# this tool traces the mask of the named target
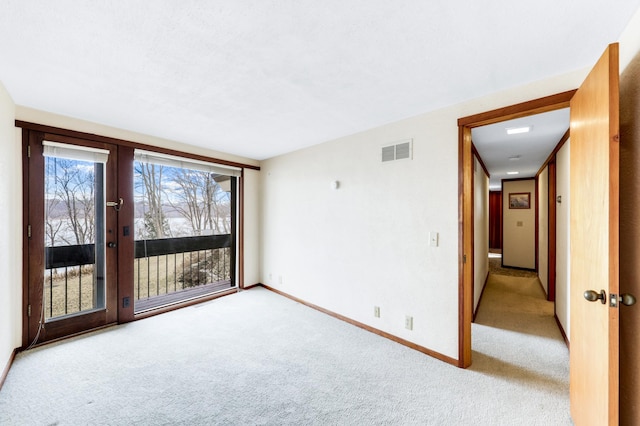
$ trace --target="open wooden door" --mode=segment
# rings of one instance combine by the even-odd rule
[[[571,415],[576,425],[617,425],[619,404],[619,313],[618,308],[619,276],[619,75],[618,44],[611,44],[571,100],[570,200],[570,252],[571,274],[570,319],[570,387]]]

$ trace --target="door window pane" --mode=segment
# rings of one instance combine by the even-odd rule
[[[72,314],[105,308],[104,200],[104,178],[105,168],[102,162],[61,158],[45,154],[45,260],[44,283],[44,319],[51,319]]]

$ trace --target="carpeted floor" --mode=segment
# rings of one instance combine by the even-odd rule
[[[459,369],[260,288],[253,289],[195,306],[56,343],[19,354],[0,393],[0,424],[5,425],[469,425],[571,425],[568,406],[568,355],[561,338],[551,327],[548,306],[537,298],[531,280],[510,283],[494,277],[489,281],[474,329],[474,365],[468,370]]]
[[[489,258],[489,272],[494,274],[506,276],[520,277],[531,278],[537,277],[537,272],[529,270],[516,268],[502,267],[502,259],[500,255],[490,253]]]

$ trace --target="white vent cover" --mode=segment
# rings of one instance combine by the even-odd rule
[[[412,139],[408,139],[390,145],[382,146],[382,162],[386,162],[405,159],[412,159]]]

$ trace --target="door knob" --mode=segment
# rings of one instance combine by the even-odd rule
[[[584,292],[584,297],[587,301],[594,302],[598,300],[600,300],[602,304],[606,304],[606,294],[605,290],[601,290],[600,293],[595,292],[597,291],[592,290],[588,290]]]
[[[627,306],[631,306],[635,304],[636,302],[636,297],[631,294],[626,293],[620,295],[620,303]]]
[[[108,242],[107,245],[107,247],[111,248],[115,248],[116,247],[116,243],[114,242]]]

